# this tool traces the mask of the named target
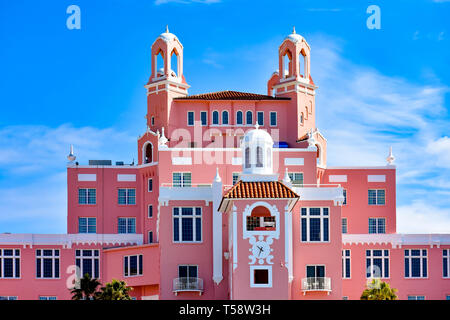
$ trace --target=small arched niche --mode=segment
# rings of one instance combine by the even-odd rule
[[[179,75],[179,55],[176,49],[174,48],[171,53],[171,70],[168,72],[171,72],[171,76],[178,77]]]
[[[256,206],[252,211],[250,216],[247,216],[247,226],[246,224],[247,231],[274,231],[276,228],[276,221],[275,216],[272,216],[270,210],[263,206]]]
[[[147,142],[144,146],[143,150],[143,154],[144,158],[143,160],[144,164],[151,163],[153,162],[153,145],[149,142]]]

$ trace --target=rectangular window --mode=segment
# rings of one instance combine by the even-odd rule
[[[148,179],[148,192],[152,192],[153,190],[153,179]]]
[[[427,249],[408,249],[404,250],[405,262],[405,278],[428,278],[427,271]]]
[[[450,278],[450,249],[443,249],[443,278]]]
[[[262,217],[258,216],[247,216],[246,227],[247,227],[247,231],[272,231],[276,230],[276,220],[275,216],[266,216]]]
[[[347,203],[347,190],[345,189],[343,189],[343,193],[344,199],[343,205],[346,205]]]
[[[60,251],[57,249],[36,249],[36,278],[60,278]]]
[[[241,173],[237,172],[233,172],[232,177],[233,185],[234,185],[238,182],[239,174]]]
[[[368,192],[368,204],[371,205],[385,205],[385,190],[383,189],[369,189]]]
[[[193,126],[194,124],[194,113],[193,111],[189,111],[187,114],[188,121],[187,122],[188,126]]]
[[[259,111],[257,113],[257,119],[258,123],[260,126],[264,126],[264,112],[260,111]]]
[[[173,172],[173,186],[176,187],[191,187],[191,173],[189,172]]]
[[[350,260],[350,253],[351,253],[349,249],[344,249],[346,250],[342,250],[342,278],[347,279],[349,279],[351,276],[351,269]]]
[[[270,126],[277,126],[277,112],[270,112]]]
[[[321,265],[307,265],[306,268],[307,278],[324,278],[325,276],[325,266]]]
[[[92,278],[98,279],[100,277],[99,272],[100,268],[99,264],[100,264],[99,250],[79,250],[77,249],[75,253],[75,259],[76,265],[79,269],[81,274],[78,276],[83,277],[87,273]]]
[[[149,245],[151,243],[153,243],[153,233],[154,232],[150,231],[148,233],[148,241]]]
[[[348,230],[347,229],[347,218],[342,218],[342,233],[345,234],[346,234]]]
[[[202,208],[198,207],[173,207],[173,242],[202,242]]]
[[[136,233],[136,218],[124,217],[120,218],[118,218],[118,232],[119,234],[132,233]]]
[[[135,205],[136,203],[136,191],[133,187],[133,189],[118,189],[118,204],[121,205]]]
[[[80,204],[84,204],[95,205],[96,203],[96,189],[90,188],[81,188],[79,189],[78,190],[78,203]]]
[[[386,231],[385,218],[369,218],[369,234],[382,234],[386,233]]]
[[[96,218],[90,217],[79,217],[78,220],[79,227],[78,229],[78,233],[96,233]]]
[[[41,301],[48,300],[57,300],[57,297],[55,296],[39,296],[39,300],[43,300]]]
[[[366,278],[389,278],[389,250],[366,250]]]
[[[152,218],[153,216],[153,207],[152,205],[148,205],[148,218]]]
[[[126,277],[135,276],[139,276],[143,274],[143,255],[132,255],[130,256],[125,256],[124,259],[124,276]]]
[[[200,112],[201,120],[201,125],[203,126],[207,126],[207,111],[202,111]]]
[[[425,296],[418,296],[408,295],[408,300],[425,300]]]
[[[263,266],[259,266],[255,265],[256,266],[250,266],[250,287],[255,288],[268,288],[272,287],[272,267]]]
[[[303,185],[303,173],[299,172],[292,172],[288,173],[290,179],[292,183],[292,186],[297,187],[302,187]]]
[[[20,249],[0,249],[0,278],[20,278]]]
[[[304,242],[329,242],[329,208],[301,208],[301,218],[302,240]]]
[[[18,297],[16,296],[0,296],[0,301],[3,300],[18,300]]]

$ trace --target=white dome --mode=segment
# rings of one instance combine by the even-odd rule
[[[242,148],[243,166],[243,173],[253,175],[265,175],[274,173],[272,164],[273,160],[273,156],[272,152],[273,146],[273,140],[270,134],[266,130],[259,129],[257,124],[256,129],[254,129],[249,131],[244,135],[241,147]]]
[[[260,129],[256,128],[247,132],[244,136],[243,141],[244,144],[251,144],[249,145],[258,144],[262,144],[260,143],[266,144],[270,146],[273,146],[273,140],[270,134],[265,130]]]
[[[304,39],[301,35],[294,33],[293,33],[289,35],[284,39],[286,40],[288,39],[295,43],[300,42]]]
[[[175,35],[171,33],[166,32],[161,34],[160,34],[159,38],[160,38],[166,42],[170,42],[177,39],[176,35]]]

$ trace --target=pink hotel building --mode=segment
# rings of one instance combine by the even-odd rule
[[[132,295],[137,299],[358,299],[370,278],[380,278],[396,288],[400,299],[450,299],[450,234],[396,234],[396,166],[391,152],[385,166],[327,167],[327,141],[316,127],[315,85],[310,74],[310,45],[294,30],[279,46],[279,69],[268,80],[267,95],[230,91],[188,95],[188,86],[183,73],[183,46],[175,35],[166,30],[152,45],[152,72],[147,85],[147,129],[138,140],[138,163],[129,165],[118,162],[91,160],[88,165],[78,164],[71,150],[67,167],[68,213],[67,218],[67,234],[0,234],[0,299],[71,299],[67,284],[75,272],[88,273],[102,282],[121,279],[134,288]],[[162,57],[164,67],[158,68],[158,54]]]

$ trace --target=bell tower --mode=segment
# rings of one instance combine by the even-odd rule
[[[147,90],[147,125],[153,133],[157,131],[161,132],[164,126],[169,133],[168,129],[172,102],[173,98],[187,95],[189,86],[186,82],[183,72],[183,46],[175,34],[169,32],[168,26],[166,26],[166,31],[158,36],[152,45],[151,52],[151,75],[148,82],[145,86]]]
[[[279,63],[279,70],[273,74],[268,83],[268,95],[279,97],[287,97],[291,98],[291,103],[288,114],[288,125],[292,133],[288,140],[290,147],[295,147],[298,140],[304,140],[307,134],[311,129],[315,130],[315,91],[316,87],[310,75],[310,46],[302,36],[297,34],[294,26],[292,34],[288,35],[279,47],[278,53]]]

